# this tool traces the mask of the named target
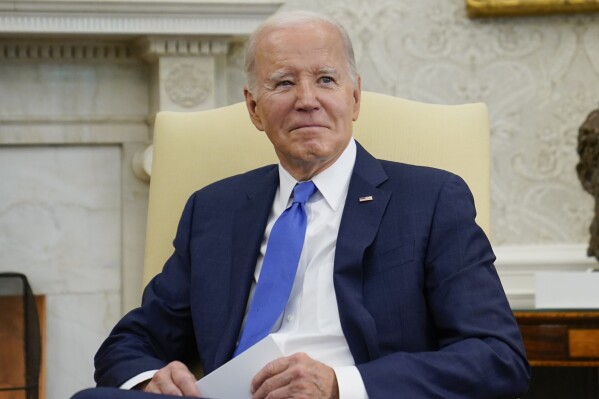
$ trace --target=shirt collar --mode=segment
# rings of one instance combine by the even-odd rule
[[[346,148],[337,160],[333,164],[311,179],[328,204],[333,210],[337,210],[346,197],[348,188],[356,157],[356,145],[354,139],[351,138]],[[279,163],[279,181],[280,199],[287,205],[293,189],[298,182]]]

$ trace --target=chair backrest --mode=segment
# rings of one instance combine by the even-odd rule
[[[144,272],[144,285],[161,270],[166,260],[172,253],[172,242],[183,207],[188,197],[196,190],[214,181],[277,161],[271,144],[264,133],[257,131],[251,123],[244,102],[208,111],[186,113],[162,112],[157,115],[154,132],[154,150],[148,214]],[[354,136],[370,153],[379,158],[442,168],[460,175],[467,183],[474,194],[477,210],[477,223],[490,234],[490,139],[487,107],[481,103],[450,106],[421,103],[370,92],[363,92],[360,116],[354,127]]]

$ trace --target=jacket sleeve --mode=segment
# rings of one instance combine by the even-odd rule
[[[194,209],[193,208],[193,196],[185,206],[174,242],[175,252],[166,263],[162,272],[149,283],[144,292],[141,306],[131,311],[120,320],[100,347],[94,359],[96,371],[94,377],[98,386],[117,387],[132,377],[145,371],[159,369],[175,359],[186,363],[197,362],[197,352],[190,314],[189,293],[190,269],[189,240]]]
[[[431,226],[423,258],[425,281],[423,288],[428,317],[434,326],[436,347],[426,351],[400,351],[389,353],[357,366],[363,378],[370,399],[407,398],[411,399],[494,398],[516,398],[527,391],[530,371],[519,331],[494,266],[495,259],[489,242],[483,231],[475,224],[475,210],[472,196],[464,181],[455,175],[449,175],[439,192],[432,218]]]

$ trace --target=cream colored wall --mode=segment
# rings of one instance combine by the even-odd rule
[[[417,100],[439,103],[457,103],[483,101],[489,105],[492,128],[492,171],[493,239],[495,244],[533,244],[586,243],[593,206],[592,198],[582,190],[575,171],[577,130],[589,112],[599,106],[599,14],[540,17],[471,20],[466,18],[464,0],[288,0],[282,9],[307,9],[324,12],[337,18],[347,29],[354,43],[358,66],[363,78],[363,88]]]

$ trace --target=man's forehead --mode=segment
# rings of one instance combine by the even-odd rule
[[[295,23],[287,25],[272,27],[262,32],[257,39],[257,47],[267,43],[273,44],[278,43],[280,44],[300,38],[306,37],[305,43],[310,44],[314,44],[315,49],[324,44],[329,45],[342,44],[342,38],[338,30],[333,26],[328,23],[317,21],[301,24]]]
[[[255,56],[257,62],[263,66],[270,64],[271,68],[288,73],[287,67],[300,61],[302,69],[309,69],[316,73],[327,69],[331,72],[341,69],[343,65],[336,65],[345,62],[345,54],[342,41],[328,32],[303,31],[306,36],[297,36],[294,31],[284,29],[277,29],[262,36],[257,44]]]
[[[262,36],[284,31],[289,31],[295,34],[308,33],[316,31],[314,30],[319,30],[331,32],[337,32],[336,27],[327,22],[323,21],[307,21],[305,22],[296,22],[269,27],[262,32]]]

